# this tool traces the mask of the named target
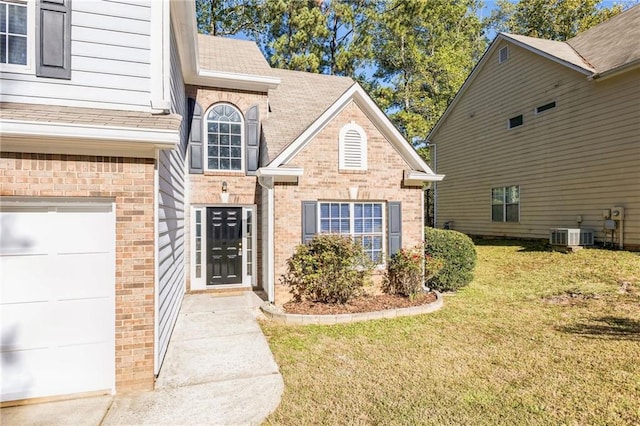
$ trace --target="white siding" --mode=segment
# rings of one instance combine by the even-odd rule
[[[185,275],[186,271],[185,254],[186,247],[185,238],[185,161],[184,156],[186,144],[186,119],[182,119],[181,146],[171,150],[162,151],[159,156],[158,172],[159,178],[158,219],[158,319],[156,374],[159,370],[165,355],[173,328],[175,324],[185,290]],[[184,86],[176,45],[172,32],[171,47],[171,79],[172,112],[186,117],[186,104]]]
[[[583,216],[582,227],[594,229],[598,240],[603,240],[602,210],[620,205],[626,207],[625,244],[640,246],[640,100],[640,73],[636,70],[602,81],[590,81],[583,75],[511,44],[509,59],[502,64],[497,63],[497,49],[431,140],[438,148],[438,172],[446,174],[445,180],[438,184],[438,227],[447,221],[454,221],[454,228],[463,232],[480,235],[546,238],[551,227],[577,227],[577,215]],[[521,197],[519,223],[497,223],[491,221],[490,191],[492,187],[520,185]],[[507,119],[520,114],[524,114],[524,125],[507,130]],[[535,115],[535,107],[556,101],[556,107]]]
[[[98,108],[133,110],[149,110],[151,93],[151,54],[151,0],[134,0],[113,2],[108,0],[76,0],[72,2],[71,23],[71,81],[36,77],[34,63],[29,72],[10,72],[3,69],[0,96],[1,101],[12,102],[50,104]],[[35,44],[28,46],[33,63]]]

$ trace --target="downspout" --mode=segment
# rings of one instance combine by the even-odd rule
[[[160,291],[159,284],[159,232],[159,170],[160,150],[155,148],[155,159],[153,179],[154,179],[154,195],[153,199],[154,211],[154,216],[153,220],[154,224],[154,248],[153,252],[154,260],[154,324],[153,349],[154,378],[158,376],[159,370],[159,310],[159,295]]]

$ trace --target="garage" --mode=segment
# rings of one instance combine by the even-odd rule
[[[114,205],[111,200],[19,199],[1,198],[0,203],[0,265],[1,395],[2,401],[8,401],[101,391],[110,392],[115,391],[115,218]]]

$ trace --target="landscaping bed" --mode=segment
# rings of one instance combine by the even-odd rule
[[[343,304],[331,304],[304,300],[299,302],[292,301],[284,304],[283,307],[284,312],[291,314],[323,315],[329,315],[370,312],[419,306],[434,302],[437,298],[434,292],[429,292],[410,298],[397,295],[388,295],[386,294],[361,296]]]

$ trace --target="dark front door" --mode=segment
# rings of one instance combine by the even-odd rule
[[[232,284],[242,284],[242,208],[223,208],[213,207],[207,209],[207,285]]]

